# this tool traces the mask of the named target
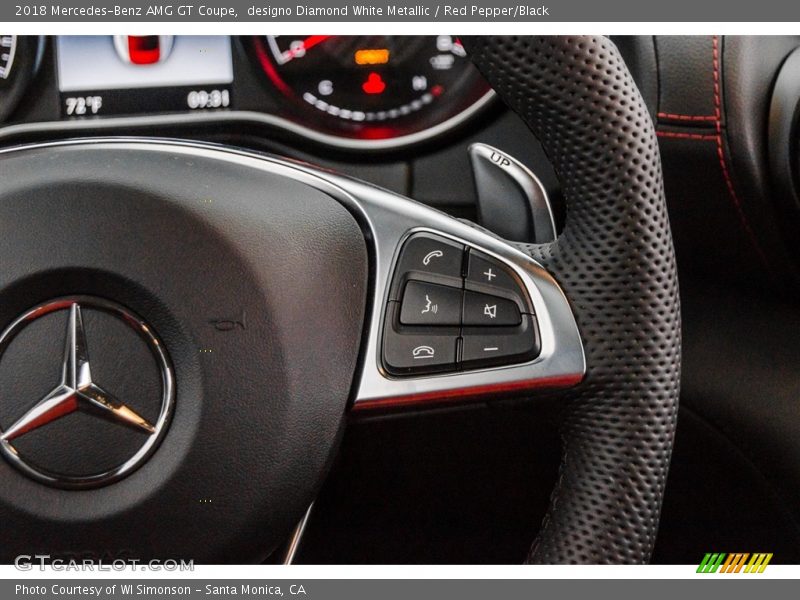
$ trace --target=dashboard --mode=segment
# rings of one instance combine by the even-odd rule
[[[26,36],[0,35],[0,139],[48,130],[80,132],[122,124],[143,124],[204,126],[236,122],[239,126],[276,130],[314,146],[361,152],[390,151],[409,147],[445,136],[465,126],[493,103],[494,94],[467,57],[458,36],[337,36],[321,35],[240,36]]]

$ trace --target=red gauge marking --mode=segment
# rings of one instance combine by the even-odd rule
[[[388,139],[398,137],[402,132],[397,128],[389,126],[372,126],[362,130],[359,135],[360,139],[379,140]]]
[[[333,37],[329,35],[316,35],[307,37],[303,42],[303,46],[306,51],[315,46],[321,43],[331,37]]]
[[[293,93],[292,89],[285,83],[278,73],[267,52],[260,40],[254,44],[254,45],[257,56],[262,67],[267,76],[280,91],[287,96],[291,97]]]
[[[330,35],[317,35],[313,36],[309,36],[304,39],[301,44],[291,49],[287,50],[283,54],[283,59],[287,62],[306,52],[315,46],[323,42],[331,37]]]
[[[386,89],[386,84],[378,73],[373,72],[368,75],[367,80],[362,85],[363,91],[367,94],[380,94]]]

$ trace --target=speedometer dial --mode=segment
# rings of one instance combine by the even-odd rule
[[[319,131],[356,140],[411,140],[428,136],[455,125],[488,101],[490,88],[469,60],[458,38],[453,36],[315,36],[267,36],[255,39],[255,48],[261,66],[271,83],[291,101],[291,111],[297,120]]]

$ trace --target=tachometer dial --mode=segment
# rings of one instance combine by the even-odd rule
[[[423,137],[433,129],[439,130],[456,124],[488,100],[490,88],[469,60],[458,38],[453,36],[291,36],[267,36],[255,39],[255,49],[261,66],[273,85],[292,101],[292,113],[304,124],[325,133],[361,140],[387,140],[412,136]]]

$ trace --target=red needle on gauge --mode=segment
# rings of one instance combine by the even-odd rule
[[[284,58],[286,62],[306,52],[310,49],[333,36],[327,35],[307,36],[302,42],[302,43],[284,52]]]

